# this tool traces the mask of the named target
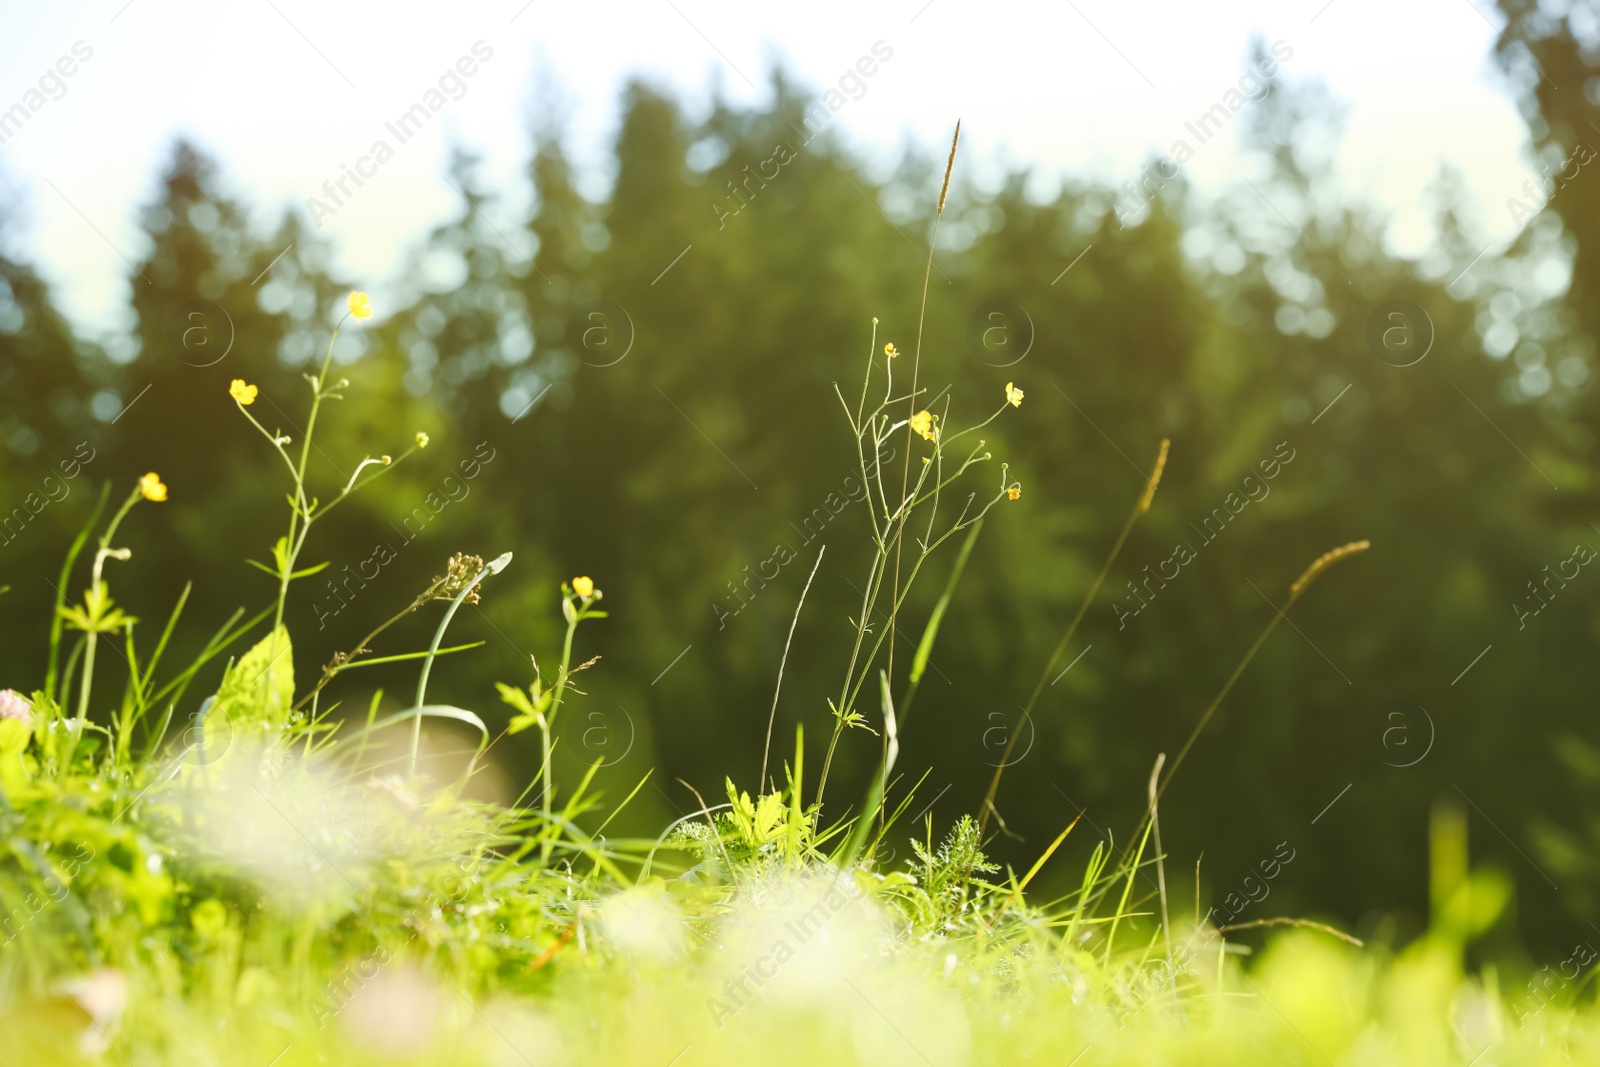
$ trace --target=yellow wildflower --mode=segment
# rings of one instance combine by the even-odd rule
[[[419,431],[416,435],[416,444],[419,449],[427,447],[430,440],[429,436],[424,432]]]
[[[1006,494],[1009,500],[1017,500],[1021,494],[1021,486],[1013,486],[1006,489]]]
[[[1005,392],[1006,401],[1015,407],[1020,407],[1022,401],[1024,397],[1024,392],[1013,385],[1015,384],[1008,381]]]
[[[913,415],[909,421],[910,428],[925,439],[931,441],[936,441],[937,435],[933,427],[934,416],[927,410],[922,410]]]
[[[240,404],[247,406],[253,403],[258,394],[258,387],[248,384],[242,379],[233,379],[229,389],[230,396]]]
[[[574,591],[578,595],[584,598],[590,598],[594,595],[595,589],[594,584],[591,578],[586,576],[580,576],[574,578],[571,583]]]
[[[145,499],[154,502],[164,502],[167,498],[167,486],[160,479],[156,472],[149,472],[139,479],[139,490]]]
[[[369,319],[373,313],[370,306],[368,294],[360,291],[352,291],[347,299],[347,304],[350,314],[359,320]]]
[[[898,357],[899,352],[893,343],[886,343],[884,350],[886,355],[892,358]]]

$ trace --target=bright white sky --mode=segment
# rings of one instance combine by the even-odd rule
[[[1252,34],[1286,42],[1295,52],[1280,77],[1321,79],[1349,112],[1339,166],[1349,191],[1381,203],[1392,215],[1394,249],[1416,254],[1430,238],[1422,193],[1444,159],[1465,171],[1488,237],[1509,238],[1514,229],[1504,202],[1530,177],[1525,130],[1489,58],[1502,19],[1487,0],[1145,0],[892,0],[822,0],[786,5],[710,0],[500,0],[449,4],[364,0],[115,0],[54,4],[0,0],[0,112],[12,106],[79,40],[94,54],[0,151],[0,187],[21,201],[23,222],[9,244],[44,269],[69,314],[91,333],[116,326],[126,300],[126,264],[143,252],[135,209],[150,199],[174,135],[189,134],[220,158],[227,187],[251,203],[264,230],[286,203],[302,203],[350,164],[478,40],[494,52],[451,103],[324,226],[336,242],[340,267],[380,304],[405,250],[450,211],[455,195],[439,177],[451,137],[485,154],[486,180],[509,195],[508,213],[524,206],[528,115],[535,83],[547,77],[565,93],[575,155],[600,181],[624,78],[640,72],[679,90],[701,109],[714,83],[742,104],[765,99],[768,69],[780,58],[803,82],[826,88],[880,39],[894,50],[861,97],[843,109],[832,127],[869,157],[887,164],[913,138],[941,156],[955,117],[964,119],[963,157],[973,175],[993,175],[1000,164],[1030,164],[1043,176],[1074,173],[1122,183],[1238,80]],[[1213,191],[1242,174],[1230,131],[1201,148],[1185,170],[1202,191]]]

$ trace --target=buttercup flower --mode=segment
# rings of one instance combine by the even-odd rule
[[[1024,397],[1024,392],[1013,385],[1015,384],[1008,381],[1005,392],[1006,401],[1015,407],[1020,407],[1022,401]]]
[[[31,720],[32,706],[28,700],[14,690],[6,689],[0,691],[0,720],[13,719],[28,724]]]
[[[931,441],[936,441],[937,435],[933,428],[933,416],[928,410],[922,410],[913,415],[909,421],[910,428],[925,439]]]
[[[352,291],[347,299],[347,304],[350,314],[358,320],[365,320],[370,318],[373,314],[367,293],[359,291]]]
[[[258,394],[258,387],[248,384],[242,379],[233,379],[230,385],[229,393],[232,398],[242,405],[247,406],[253,403]]]
[[[149,472],[139,479],[139,490],[145,499],[154,502],[164,502],[167,498],[167,487],[160,479],[156,472]]]
[[[886,343],[884,350],[885,354],[891,358],[898,357],[899,353],[898,350],[893,343]]]
[[[580,576],[573,578],[571,584],[575,593],[584,598],[590,598],[594,595],[595,589],[592,579],[586,576]]]
[[[419,432],[416,435],[416,443],[418,448],[427,448],[430,438],[425,432]]]
[[[1006,489],[1006,494],[1009,500],[1017,500],[1021,494],[1021,490],[1020,486],[1013,486]]]

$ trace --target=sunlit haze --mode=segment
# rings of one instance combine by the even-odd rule
[[[1348,191],[1386,208],[1394,250],[1415,255],[1431,239],[1424,191],[1443,161],[1464,171],[1487,241],[1515,230],[1504,203],[1530,177],[1525,129],[1490,58],[1501,17],[1463,0],[1394,5],[1370,0],[1133,5],[1091,0],[1061,5],[911,0],[895,4],[822,3],[790,8],[697,0],[570,4],[505,0],[478,5],[313,4],[300,0],[218,5],[166,0],[109,0],[91,5],[10,5],[0,46],[0,109],[21,101],[75,44],[93,53],[69,78],[49,79],[44,104],[0,145],[0,182],[23,209],[9,245],[41,265],[73,318],[91,331],[116,325],[125,305],[127,262],[143,254],[135,209],[150,199],[173,137],[190,136],[221,161],[225,187],[251,205],[263,230],[286,205],[304,205],[383,137],[396,151],[349,202],[319,221],[336,244],[339,269],[379,294],[402,267],[404,250],[451,211],[455,195],[442,178],[446,149],[455,142],[482,154],[485,182],[508,196],[498,207],[509,219],[524,208],[529,121],[537,91],[562,102],[572,149],[594,194],[606,187],[605,150],[616,129],[621,85],[635,76],[672,88],[699,114],[718,91],[737,105],[766,101],[774,66],[819,91],[835,86],[877,42],[892,53],[831,128],[874,164],[887,167],[910,145],[937,152],[957,117],[965,122],[968,178],[989,183],[1006,168],[1031,167],[1041,196],[1065,173],[1120,184],[1181,137],[1197,148],[1185,175],[1206,193],[1244,175],[1233,123],[1201,147],[1184,129],[1239,82],[1253,37],[1288,50],[1279,78],[1323,81],[1346,112],[1338,169]],[[385,130],[477,46],[473,75],[446,81],[451,95],[424,129],[401,145]]]

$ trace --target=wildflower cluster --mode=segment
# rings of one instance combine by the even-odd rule
[[[260,389],[240,378],[231,381],[228,393],[247,420],[270,442],[290,472],[293,485],[291,517],[288,533],[272,547],[273,566],[250,561],[280,583],[274,626],[281,625],[290,582],[320,571],[326,564],[300,570],[296,565],[312,525],[356,490],[429,443],[427,435],[419,430],[415,437],[415,446],[398,456],[363,457],[342,490],[324,505],[307,492],[306,469],[321,406],[327,400],[342,399],[341,390],[349,385],[347,377],[331,383],[329,376],[332,354],[345,319],[353,317],[362,322],[373,314],[368,294],[356,290],[347,296],[347,311],[334,330],[318,375],[305,375],[312,389],[312,404],[297,460],[284,449],[290,442],[289,436],[267,429],[246,409],[255,403]],[[361,475],[368,467],[380,468],[364,480]]]
[[[933,616],[912,665],[905,694],[897,701],[892,699],[894,621],[925,562],[948,538],[970,530],[968,546],[962,549],[962,561],[988,509],[1002,499],[1017,500],[1022,489],[1002,463],[1000,483],[994,495],[980,502],[976,492],[967,493],[956,516],[941,529],[937,520],[943,496],[969,469],[992,458],[981,438],[963,452],[960,444],[994,421],[1008,407],[1020,407],[1024,394],[1014,383],[1007,383],[1002,404],[984,420],[959,431],[947,431],[948,399],[940,413],[918,405],[923,389],[906,396],[895,394],[894,363],[900,352],[891,341],[882,347],[883,357],[869,356],[858,403],[853,410],[836,386],[836,391],[855,439],[860,475],[868,493],[874,552],[867,572],[852,653],[837,700],[829,700],[835,724],[823,768],[819,800],[840,735],[848,727],[869,728],[856,704],[887,641],[888,649],[881,686],[887,730],[895,730],[893,705],[903,720],[915,695],[942,610]],[[901,433],[918,437],[933,446],[914,468],[909,456],[898,485],[879,459]],[[902,582],[901,555],[914,517],[922,533],[909,538],[913,550]],[[866,621],[886,609],[890,623],[874,632]],[[894,749],[886,741],[884,774],[892,762]],[[881,399],[871,399],[881,369]],[[878,605],[887,596],[887,609]],[[875,336],[871,352],[878,351]]]

